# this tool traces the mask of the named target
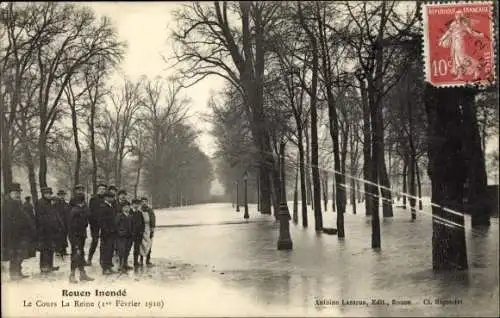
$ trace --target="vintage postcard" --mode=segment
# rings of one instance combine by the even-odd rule
[[[423,2],[419,1],[341,1],[107,2],[0,2],[1,266],[1,317],[246,317],[499,316],[499,225],[498,221],[499,147],[497,56],[498,1]]]

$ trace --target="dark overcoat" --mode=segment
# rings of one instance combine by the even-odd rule
[[[42,197],[42,198],[38,200],[35,206],[36,218],[38,230],[38,246],[40,250],[54,250],[60,247],[61,239],[64,232],[64,222],[60,218],[58,213],[55,207],[50,200]]]
[[[37,234],[36,220],[32,212],[24,208],[22,202],[8,197],[4,200],[4,218],[2,219],[3,229],[3,245],[5,260],[10,260],[15,253],[23,259],[34,257],[36,252]]]
[[[71,208],[69,213],[68,220],[68,236],[71,244],[76,246],[82,243],[87,236],[87,230],[86,232],[87,224],[88,211],[85,206],[81,207],[76,205]]]

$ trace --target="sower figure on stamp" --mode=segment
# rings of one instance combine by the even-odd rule
[[[119,263],[119,272],[125,273],[131,268],[128,266],[127,261],[132,243],[133,226],[132,225],[132,218],[130,214],[130,205],[126,202],[122,202],[122,211],[116,214],[115,223],[116,221],[117,235],[116,246],[118,251]]]
[[[103,275],[108,275],[114,273],[113,268],[112,270],[113,264],[112,259],[113,257],[114,243],[116,235],[115,220],[116,213],[112,202],[114,199],[114,194],[108,191],[104,195],[104,201],[100,205],[99,219],[100,235],[100,263],[103,270]]]
[[[77,283],[76,276],[76,269],[78,269],[80,273],[80,281],[92,281],[93,279],[87,275],[84,268],[85,262],[83,250],[84,250],[84,244],[86,236],[87,220],[88,212],[85,203],[85,199],[84,195],[78,194],[74,196],[74,206],[72,207],[68,217],[68,233],[71,246],[71,272],[68,280],[72,283]]]
[[[132,200],[131,214],[132,218],[133,228],[133,233],[132,237],[133,241],[133,248],[134,268],[136,271],[139,267],[140,263],[139,264],[140,247],[141,245],[145,227],[144,220],[141,209],[140,210],[141,204],[141,200],[136,198]]]
[[[87,266],[91,266],[93,256],[96,250],[99,240],[100,231],[99,222],[99,216],[101,212],[100,208],[104,201],[104,194],[107,188],[107,184],[101,183],[97,187],[97,191],[96,195],[91,198],[89,202],[89,221],[91,236],[92,239],[88,254],[88,259],[86,263]]]
[[[59,254],[63,257],[63,256],[67,255],[67,250],[68,245],[67,241],[68,233],[67,227],[68,215],[70,211],[70,207],[68,202],[66,202],[66,191],[60,189],[57,193],[57,200],[55,204],[56,210],[58,213],[60,219],[63,223],[63,230],[59,238],[56,251]]]
[[[48,187],[44,187],[41,189],[42,197],[36,203],[35,208],[38,231],[38,245],[40,253],[40,269],[42,273],[48,273],[59,269],[59,267],[54,266],[54,253],[56,245],[57,234],[59,229],[59,223],[57,213],[52,205],[52,188]]]
[[[143,197],[141,198],[142,204],[142,210],[147,212],[149,216],[150,234],[150,243],[149,250],[146,257],[146,264],[149,268],[155,265],[151,262],[151,256],[152,242],[156,225],[156,218],[154,212],[154,211],[148,204],[148,199],[147,197]]]
[[[7,188],[8,194],[4,201],[4,214],[2,220],[2,254],[6,255],[6,260],[10,261],[9,272],[12,280],[18,280],[29,276],[22,274],[22,260],[35,256],[36,234],[36,223],[33,213],[24,208],[21,201],[21,188],[19,183],[14,183]]]

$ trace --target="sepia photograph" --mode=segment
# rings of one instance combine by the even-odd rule
[[[1,268],[1,317],[499,317],[499,170],[498,1],[359,1],[164,1],[0,2]]]

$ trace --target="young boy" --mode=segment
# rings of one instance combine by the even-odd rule
[[[130,214],[130,203],[126,202],[122,203],[122,209],[116,216],[116,227],[118,236],[116,241],[119,259],[119,272],[126,273],[129,268],[127,262],[130,251],[132,244],[132,239],[133,229],[132,218]]]

